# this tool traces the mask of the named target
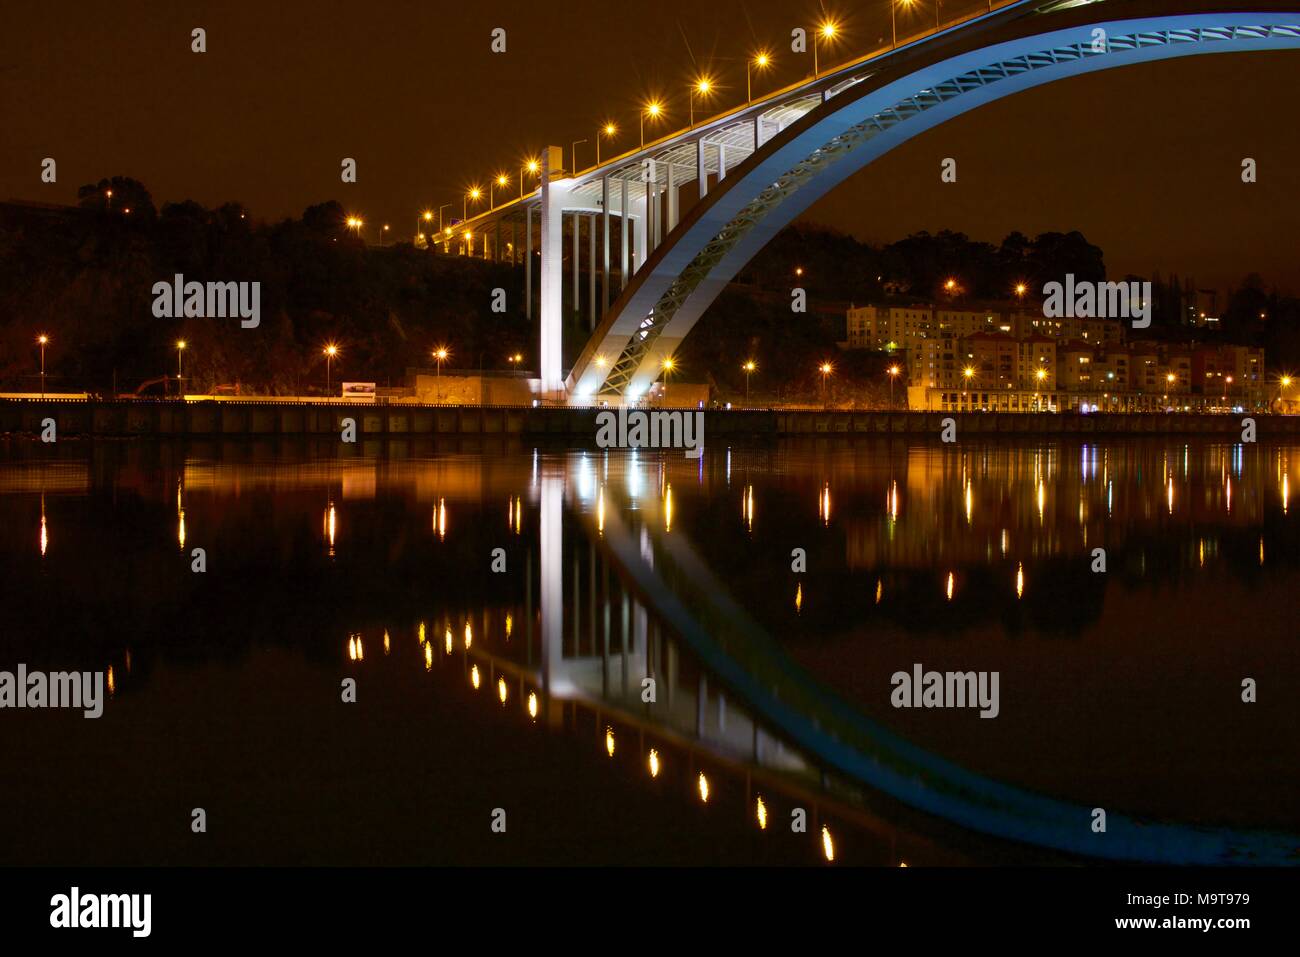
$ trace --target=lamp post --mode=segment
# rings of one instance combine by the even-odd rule
[[[819,38],[823,38],[828,41],[832,39],[837,35],[838,27],[833,21],[825,21],[818,28],[814,36],[814,79],[820,74],[818,55]]]
[[[901,370],[898,365],[891,365],[887,371],[890,378],[890,408],[894,409],[894,383]]]
[[[437,362],[436,387],[436,396],[435,401],[441,405],[441,395],[440,380],[442,364],[449,357],[449,350],[445,347],[440,347],[432,354]]]
[[[186,343],[184,339],[176,341],[176,345],[178,364],[178,396],[183,397],[183,375],[182,360],[183,352],[186,347]]]
[[[571,175],[577,173],[576,158],[576,146],[589,142],[588,139],[582,139],[577,141],[573,141],[571,145]]]
[[[490,185],[489,200],[489,209],[494,209],[494,187],[504,187],[508,185],[509,180],[507,175],[503,173],[499,173]]]
[[[640,114],[640,145],[643,149],[645,144],[644,135],[644,125],[645,119],[648,115],[651,119],[658,119],[662,113],[662,105],[657,101],[652,101],[644,107]]]
[[[695,100],[697,95],[702,98],[708,95],[712,89],[712,81],[707,77],[700,77],[695,83],[692,88],[690,96],[690,111],[689,124],[692,129],[694,126],[694,110]]]
[[[828,362],[824,362],[818,367],[822,377],[821,382],[823,403],[825,406],[827,399],[827,380],[829,375],[833,370],[832,364]]]
[[[531,174],[535,177],[539,175],[540,165],[538,160],[530,158],[520,170],[521,174],[519,184],[520,189],[519,198],[522,199],[524,194],[524,186],[525,172]]]
[[[438,226],[440,233],[443,229],[443,223],[444,219],[443,214],[443,210],[450,207],[453,203],[447,203],[441,205],[438,209]]]
[[[328,343],[325,347],[323,351],[327,359],[327,397],[332,393],[331,366],[332,360],[339,352],[338,347],[333,343]]]
[[[45,396],[45,348],[50,338],[45,334],[40,334],[37,338],[37,342],[40,348],[40,388],[42,400]]]
[[[750,401],[750,380],[751,374],[756,370],[756,363],[752,359],[745,362],[743,368],[746,378],[746,406],[748,406]]]
[[[750,59],[746,60],[746,78],[747,102],[752,103],[752,90],[751,67],[756,67],[761,70],[765,69],[770,65],[771,61],[770,55],[765,51],[761,51]]]
[[[911,0],[890,0],[891,24],[892,47],[897,48],[896,20],[896,8],[899,4],[910,5]]]
[[[481,197],[481,189],[476,186],[471,188],[463,198],[463,220],[467,220],[468,216],[467,207],[468,201],[472,200],[477,203]]]
[[[669,377],[675,366],[674,361],[670,356],[663,360],[662,366],[664,373],[664,384],[663,403],[666,407],[668,403],[668,395]]]
[[[598,133],[595,140],[596,156],[596,165],[600,166],[600,143],[602,136],[612,140],[617,133],[617,126],[612,122],[606,122]]]

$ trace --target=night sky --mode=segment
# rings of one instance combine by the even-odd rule
[[[637,106],[650,92],[667,97],[672,125],[685,125],[687,83],[698,70],[712,74],[721,86],[717,106],[744,98],[744,55],[761,46],[772,50],[777,69],[756,82],[756,93],[811,73],[811,57],[789,53],[789,30],[821,18],[815,2],[661,0],[653,5],[574,0],[558,3],[339,2],[118,2],[99,8],[57,1],[8,6],[0,36],[0,197],[72,204],[77,186],[116,174],[133,176],[149,186],[157,204],[190,197],[208,205],[239,200],[260,217],[277,219],[331,197],[365,218],[371,240],[382,222],[405,238],[422,208],[460,200],[465,186],[518,168],[518,158],[546,144],[589,138],[607,117],[621,124],[618,152],[636,143]],[[873,241],[892,241],[914,230],[952,228],[995,243],[1009,231],[1081,230],[1105,250],[1110,274],[1173,272],[1222,289],[1253,269],[1285,291],[1299,292],[1300,129],[1294,121],[1300,52],[1220,55],[1124,69],[1050,85],[986,107],[919,137],[855,177],[806,216]],[[866,51],[889,36],[887,3],[828,4],[842,37],[823,64]],[[900,31],[935,15],[932,2],[900,10]],[[1259,161],[1259,183],[1242,185],[1239,164],[1246,155]],[[958,184],[939,183],[939,159],[958,158]],[[58,184],[40,183],[40,162],[47,155],[58,160]],[[490,31],[499,26],[508,30],[508,53],[490,53]],[[341,158],[358,159],[358,184],[339,182]],[[206,28],[208,53],[190,52],[193,27]],[[593,161],[589,143],[577,147],[580,167]],[[973,4],[944,4],[956,14]]]

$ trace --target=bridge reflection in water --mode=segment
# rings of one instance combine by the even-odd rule
[[[602,739],[606,720],[635,731],[644,759],[651,760],[647,737],[683,750],[692,766],[707,761],[745,779],[746,804],[758,816],[757,794],[764,788],[807,806],[815,821],[828,812],[888,838],[895,859],[900,835],[923,858],[941,859],[936,833],[945,848],[970,846],[987,855],[989,840],[1011,842],[1019,854],[1077,856],[1139,862],[1272,865],[1294,863],[1298,840],[1289,834],[1196,827],[1134,818],[1109,809],[1105,838],[1092,831],[1093,808],[1043,796],[975,774],[890,732],[806,674],[731,596],[672,523],[673,493],[662,468],[654,494],[644,494],[646,462],[633,455],[580,457],[536,463],[531,487],[539,517],[540,562],[536,608],[532,600],[533,566],[529,555],[523,663],[496,655],[482,643],[462,648],[470,674],[505,675],[525,695],[538,694],[541,714],[577,723],[580,707]],[[582,534],[566,550],[566,517]],[[814,824],[809,832],[831,845],[830,829]]]

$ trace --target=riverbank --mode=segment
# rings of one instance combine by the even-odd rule
[[[351,419],[357,438],[434,435],[596,436],[598,408],[381,404],[355,402],[181,401],[95,401],[48,399],[0,400],[0,433],[39,435],[53,419],[57,436],[252,436],[341,434]],[[705,435],[766,436],[820,434],[940,434],[947,418],[955,421],[958,434],[1210,434],[1242,436],[1244,414],[1149,413],[1055,413],[876,411],[735,409],[703,411]],[[1252,415],[1258,436],[1300,436],[1300,416]]]

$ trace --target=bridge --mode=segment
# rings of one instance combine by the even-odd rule
[[[1033,87],[1101,70],[1193,55],[1300,48],[1300,7],[1292,0],[1016,0],[989,2],[972,13],[822,70],[804,80],[688,126],[580,171],[566,170],[562,148],[549,146],[531,167],[539,181],[535,190],[445,228],[437,240],[446,249],[525,265],[526,317],[540,319],[539,392],[544,402],[588,405],[633,403],[646,394],[678,346],[727,283],[776,233],[845,179],[908,140],[965,112]],[[572,242],[571,314],[585,317],[591,334],[570,369],[563,368],[564,248]],[[579,267],[587,259],[585,292]]]

